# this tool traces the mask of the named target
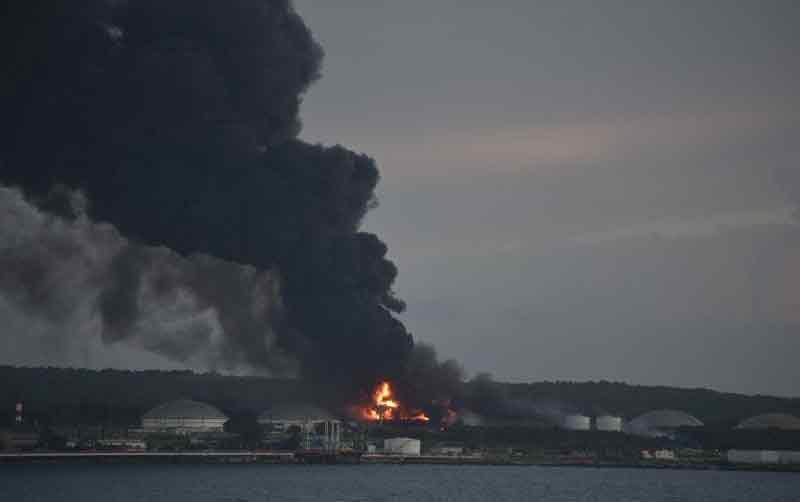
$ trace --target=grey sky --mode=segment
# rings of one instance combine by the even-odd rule
[[[369,215],[365,226],[386,241],[400,272],[396,290],[410,305],[403,318],[417,339],[435,344],[442,356],[459,359],[470,374],[487,370],[503,380],[620,380],[632,383],[709,387],[729,391],[800,396],[800,230],[795,217],[800,198],[798,155],[800,116],[800,41],[794,31],[800,22],[800,4],[795,1],[720,1],[344,0],[295,0],[296,6],[326,51],[322,79],[310,89],[303,106],[304,140],[343,144],[375,157],[381,167],[380,206]],[[0,315],[9,330],[24,338],[0,337],[0,363],[177,368],[175,364],[134,345],[104,345],[91,325],[46,325],[0,298]],[[82,334],[74,337],[51,336],[54,329]]]
[[[470,372],[489,371],[504,379],[611,379],[638,383],[712,387],[724,390],[798,395],[800,340],[800,241],[792,216],[794,204],[777,171],[797,168],[799,45],[795,31],[800,11],[794,2],[560,2],[445,0],[393,2],[298,0],[296,6],[327,50],[322,80],[308,92],[303,111],[305,139],[346,144],[376,157],[383,172],[381,207],[370,215],[367,226],[386,240],[400,268],[399,291],[410,305],[405,320],[418,338],[436,344],[443,355],[459,358]]]

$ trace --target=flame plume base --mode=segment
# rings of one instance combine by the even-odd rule
[[[391,422],[406,422],[427,423],[431,420],[422,410],[407,410],[400,402],[395,399],[391,384],[387,381],[383,381],[378,384],[372,395],[372,399],[369,404],[359,407],[358,416],[361,420],[380,423]]]

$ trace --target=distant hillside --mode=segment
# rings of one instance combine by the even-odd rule
[[[241,377],[194,373],[190,371],[139,371],[66,369],[62,368],[21,368],[0,366],[0,421],[7,422],[12,419],[14,402],[23,401],[28,415],[45,417],[54,422],[86,422],[111,421],[118,423],[136,423],[143,412],[162,402],[179,398],[190,398],[209,402],[229,412],[259,411],[280,403],[302,401],[331,402],[330,396],[320,395],[301,382],[292,380],[278,380],[260,377]],[[543,404],[586,413],[615,413],[629,418],[653,409],[672,408],[689,412],[712,426],[729,427],[744,418],[767,412],[785,412],[800,416],[800,400],[766,396],[750,396],[699,389],[631,385],[611,382],[542,382],[527,384],[491,383],[492,390],[508,402],[528,404]],[[482,389],[477,382],[466,384],[464,404],[471,407],[481,401],[483,409],[477,410],[486,415],[493,414],[491,400],[479,400]]]
[[[753,396],[731,393],[725,393],[699,388],[692,389],[660,386],[642,386],[602,381],[581,383],[569,382],[543,382],[527,384],[505,384],[510,396],[517,399],[538,400],[556,399],[575,406],[585,413],[609,413],[618,414],[629,418],[654,409],[677,409],[685,411],[697,417],[709,425],[734,425],[743,419],[759,414],[771,412],[785,412],[800,416],[800,398],[784,398],[759,395]]]
[[[60,368],[25,368],[0,366],[0,421],[7,422],[12,418],[14,403],[22,401],[28,416],[47,416],[50,421],[61,423],[96,423],[112,420],[116,423],[137,423],[142,413],[163,402],[181,398],[186,398],[209,402],[229,412],[263,410],[275,403],[313,399],[313,394],[300,381],[250,377],[223,376],[216,374],[199,374],[189,371],[154,371],[95,370]]]

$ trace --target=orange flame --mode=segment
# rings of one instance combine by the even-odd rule
[[[413,421],[429,422],[430,418],[423,412],[421,412],[417,414],[409,418]]]
[[[399,404],[396,401],[392,400],[392,391],[389,382],[382,382],[375,391],[373,399],[374,403],[377,408],[382,408],[395,409],[399,408]]]
[[[397,420],[406,421],[429,422],[430,418],[420,411],[416,411],[410,416],[403,412],[403,409],[400,403],[394,399],[392,388],[390,382],[384,381],[377,386],[372,396],[372,403],[368,406],[361,408],[361,417],[366,420],[380,422]]]

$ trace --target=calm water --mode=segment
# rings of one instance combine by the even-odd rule
[[[590,501],[606,502],[636,501],[649,502],[674,501],[732,502],[743,501],[772,502],[800,501],[800,474],[615,469],[465,466],[356,466],[182,465],[0,465],[0,502],[46,501],[134,501],[167,500],[175,502],[226,501],[445,501],[450,502],[493,501]]]

